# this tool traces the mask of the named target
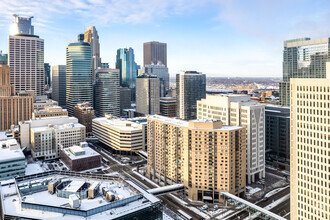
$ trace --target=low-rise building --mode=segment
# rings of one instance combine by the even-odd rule
[[[66,148],[61,147],[60,150],[60,158],[71,171],[82,171],[91,169],[96,168],[101,166],[101,155],[89,147],[87,143],[85,142],[81,142],[80,146],[76,145]]]
[[[0,132],[0,181],[3,180],[9,179],[18,176],[24,176],[25,174],[25,157],[20,148],[20,146],[17,141],[13,138],[11,133],[9,137],[5,132]]]
[[[41,118],[49,117],[64,116],[68,116],[68,114],[67,110],[62,108],[62,107],[53,105],[55,106],[45,106],[44,109],[36,110],[32,113],[32,119]]]
[[[126,153],[130,153],[141,150],[145,150],[145,125],[142,123],[135,122],[124,119],[120,119],[106,114],[106,117],[98,118],[93,119],[93,133],[99,140],[102,143],[109,147],[109,149],[118,152],[126,154]]]
[[[3,184],[0,188],[0,199],[2,211],[0,215],[0,219],[57,219],[70,220],[74,219],[78,220],[91,219],[147,219],[162,219],[162,201],[155,196],[129,180],[125,180],[115,175],[110,176],[95,174],[86,174],[67,171],[49,171],[51,172],[40,173],[18,178],[12,183]]]
[[[48,159],[54,159],[59,157],[59,144],[65,147],[69,147],[80,143],[85,141],[86,135],[85,126],[79,123],[77,118],[65,116],[59,116],[57,117],[53,117],[33,119],[20,123],[20,135],[22,147],[30,147],[33,158]]]
[[[221,121],[211,120],[197,120],[185,121],[157,115],[148,117],[148,152],[147,175],[152,179],[167,184],[182,183],[185,187],[185,192],[190,200],[196,200],[206,202],[222,202],[220,195],[221,192],[228,192],[238,196],[243,196],[245,192],[246,178],[246,129],[238,126],[223,126]]]
[[[48,98],[46,95],[42,95],[44,96],[36,96],[34,99],[33,108],[38,111],[39,110],[45,109],[45,107],[50,106],[58,106],[58,102]]]

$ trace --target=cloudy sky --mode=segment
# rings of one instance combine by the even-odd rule
[[[70,43],[75,41],[78,33],[83,33],[86,28],[92,25],[96,26],[100,37],[102,62],[110,62],[110,67],[114,67],[116,50],[122,47],[132,47],[135,51],[137,64],[143,64],[143,42],[155,40],[168,43],[168,65],[171,75],[183,70],[198,70],[210,76],[282,76],[282,56],[283,40],[304,37],[318,38],[329,37],[330,33],[330,1],[326,0],[165,0],[0,0],[0,50],[6,53],[8,49],[8,38],[10,25],[13,20],[12,14],[18,14],[24,16],[34,16],[35,33],[45,40],[45,61],[52,65],[65,64],[65,47]]]

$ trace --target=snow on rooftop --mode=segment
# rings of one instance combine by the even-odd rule
[[[80,146],[71,146],[73,147],[65,148],[63,150],[70,159],[73,160],[85,158],[93,156],[99,156],[100,154],[89,147],[85,147],[81,148]],[[74,150],[72,151],[79,154],[76,154],[76,155],[72,153],[73,152],[69,150],[72,149]],[[85,152],[84,154],[80,154],[83,152]]]
[[[168,123],[170,123],[176,125],[185,127],[189,127],[189,122],[187,121],[182,120],[173,118],[171,118],[159,115],[152,115],[150,116],[149,117],[149,118],[154,119]]]
[[[96,185],[100,184],[99,192],[101,193],[103,186],[109,189],[112,195],[119,196],[124,199],[141,194],[143,197],[137,200],[130,202],[126,205],[113,208],[107,210],[89,217],[93,219],[116,219],[130,213],[136,212],[142,209],[149,207],[154,204],[161,201],[156,197],[148,193],[137,185],[130,181],[126,181],[120,178],[116,178],[107,180],[101,180],[96,178],[91,175],[90,178],[56,174],[52,174],[48,176],[36,177],[33,179],[22,179],[18,180],[18,184],[22,186],[26,186],[30,183],[38,183],[46,180],[51,181],[59,178],[63,181],[72,180],[70,188],[75,191],[85,183],[90,183],[92,187],[96,187]],[[19,196],[16,192],[16,188],[14,184],[8,185],[9,184],[0,186],[0,191],[3,196],[4,212],[7,215],[18,216],[32,219],[36,218],[45,219],[59,219],[59,218],[67,220],[85,219],[85,217],[55,212],[36,210],[38,209],[33,209],[21,208]],[[46,206],[63,207],[68,208],[69,199],[67,198],[57,197],[56,193],[51,195],[45,188],[44,190],[25,194],[23,200],[26,202],[37,204],[41,204]],[[79,210],[88,210],[109,204],[109,201],[105,200],[103,196],[99,195],[94,199],[81,199]]]
[[[85,183],[85,181],[79,180],[74,180],[62,190],[65,190],[63,191],[73,192],[77,192]]]
[[[0,141],[0,162],[6,162],[16,160],[25,160],[25,157],[19,145],[16,140],[17,139],[7,139],[9,140],[4,140]]]
[[[107,126],[120,130],[131,131],[139,131],[142,129],[140,128],[139,127],[140,123],[138,123],[131,121],[126,120],[121,118],[122,119],[117,118],[113,118],[99,117],[101,118],[96,118],[92,120],[95,121],[96,121]]]

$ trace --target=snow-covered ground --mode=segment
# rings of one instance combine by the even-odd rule
[[[269,197],[275,194],[276,194],[281,191],[289,187],[290,186],[286,186],[286,187],[276,189],[271,191],[267,193],[264,197]]]
[[[25,175],[31,175],[44,172],[48,170],[47,169],[43,167],[42,166],[41,162],[34,162],[36,163],[31,163],[26,165]]]
[[[246,189],[249,191],[245,194],[248,196],[252,195],[262,190],[258,187],[254,188],[250,186],[246,186]]]
[[[270,204],[265,207],[264,208],[264,209],[269,210],[277,206],[287,200],[290,199],[290,194],[287,195],[277,200]]]

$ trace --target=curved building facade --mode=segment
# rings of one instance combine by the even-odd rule
[[[93,99],[92,74],[92,56],[90,44],[85,42],[79,42],[75,43],[70,43],[66,48],[66,93],[66,98],[67,108],[69,115],[73,115],[73,110],[75,105],[79,103],[86,102],[92,103]]]

